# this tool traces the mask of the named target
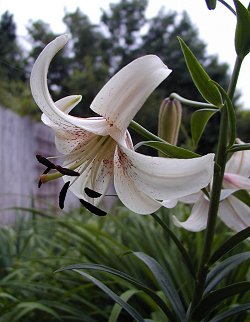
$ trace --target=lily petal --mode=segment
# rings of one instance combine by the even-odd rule
[[[225,173],[224,176],[224,186],[228,188],[235,188],[244,189],[250,191],[250,179],[247,177],[243,177],[242,175],[238,175],[233,173]],[[250,167],[250,164],[247,165]]]
[[[238,188],[234,188],[236,189],[222,189],[221,192],[220,197],[220,201],[223,201],[224,200],[237,191],[242,190]]]
[[[225,172],[228,173],[232,173],[243,176],[244,177],[249,177],[250,175],[250,150],[244,150],[236,152],[235,152],[229,160],[226,165]],[[238,139],[237,138],[237,142],[238,144],[242,144],[245,142],[243,142]]]
[[[235,197],[233,196],[228,197],[228,198],[221,202],[219,210],[219,216],[220,218],[228,227],[237,232],[242,230],[250,226],[250,207],[245,204]]]
[[[76,151],[65,158],[65,163],[67,167],[73,168],[80,173],[80,176],[76,178],[65,176],[63,178],[65,182],[70,181],[70,189],[79,199],[83,199],[96,205],[101,201],[105,194],[108,188],[113,177],[113,158],[115,146],[115,142],[110,138],[108,144],[98,144],[98,138],[97,136],[93,138],[86,145],[83,145],[81,149],[77,149]],[[91,198],[86,194],[84,190],[86,187],[99,193],[102,195],[100,198]],[[79,166],[77,167],[74,166],[79,164]]]
[[[53,41],[47,45],[38,57],[34,64],[31,74],[30,81],[31,89],[33,97],[37,104],[45,115],[49,118],[52,123],[61,127],[65,130],[70,131],[75,131],[76,126],[80,128],[91,132],[100,135],[108,135],[110,126],[104,118],[89,118],[87,119],[75,117],[67,114],[63,111],[59,109],[53,101],[51,97],[48,89],[47,80],[47,76],[49,65],[51,61],[57,52],[67,43],[68,39],[68,35],[63,35],[58,37]]]
[[[203,196],[204,198],[204,195],[202,191],[200,191],[195,193],[194,193],[183,197],[178,200],[179,201],[183,203],[192,204],[192,203],[196,203],[200,198],[201,197]]]
[[[210,154],[203,157],[192,159],[171,159],[147,156],[138,153],[134,151],[130,150],[123,146],[118,146],[115,158],[114,181],[116,189],[120,199],[131,209],[132,203],[136,203],[137,191],[142,191],[138,196],[138,205],[145,199],[148,205],[140,205],[142,209],[135,212],[147,213],[151,213],[152,209],[156,209],[154,211],[162,205],[157,200],[164,200],[177,199],[195,192],[208,185],[211,179],[213,171],[213,159],[214,155]]]
[[[123,68],[109,80],[103,88],[102,88],[93,101],[90,107],[93,111],[106,118],[110,125],[118,129],[123,133],[135,115],[142,106],[148,97],[153,91],[171,72],[158,56],[148,55],[135,60]]]
[[[209,203],[202,195],[199,200],[195,203],[192,209],[191,214],[187,220],[182,222],[178,220],[174,215],[173,217],[173,221],[176,226],[181,227],[185,229],[190,231],[197,232],[205,229],[207,224],[208,213]]]
[[[63,98],[55,102],[56,107],[60,109],[62,111],[67,114],[81,101],[82,97],[79,95],[72,95]],[[56,125],[43,113],[41,117],[42,122],[48,126],[52,127],[56,127]]]

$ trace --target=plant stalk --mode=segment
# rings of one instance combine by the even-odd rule
[[[211,196],[208,214],[207,229],[206,227],[205,236],[203,250],[199,265],[197,277],[196,286],[190,310],[190,316],[189,321],[193,320],[192,319],[192,313],[196,305],[198,304],[202,297],[204,290],[209,267],[208,262],[211,255],[212,246],[215,229],[218,210],[219,209],[220,195],[222,187],[223,179],[227,157],[227,143],[228,123],[228,119],[227,106],[225,105],[221,110],[221,118],[219,136],[218,140],[218,144],[215,161],[220,167],[220,171],[215,171],[212,185]],[[239,74],[242,62],[241,58],[237,57],[231,79],[228,89],[227,94],[232,101],[234,95]]]

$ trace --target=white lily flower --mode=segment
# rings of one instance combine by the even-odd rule
[[[231,194],[239,190],[246,190],[250,192],[250,150],[243,150],[233,154],[226,165],[223,182],[223,188],[221,192],[218,214],[220,218],[228,227],[237,232],[242,230],[250,226],[250,207]],[[183,222],[179,221],[176,217],[173,217],[174,223],[178,226],[191,231],[200,231],[206,228],[208,215],[209,201],[207,197],[201,192],[184,198],[180,201],[188,203],[195,203],[192,209],[191,214],[187,220]],[[237,144],[244,144],[241,140],[237,139]]]
[[[99,113],[99,117],[83,118],[75,117],[68,114],[80,100],[81,96],[69,96],[54,103],[49,93],[47,82],[47,74],[49,65],[53,57],[66,43],[68,39],[67,35],[62,35],[50,43],[41,53],[34,64],[31,75],[31,90],[34,98],[43,113],[42,119],[44,123],[54,129],[56,146],[59,152],[64,155],[64,167],[78,172],[80,176],[76,177],[64,176],[65,183],[70,181],[70,190],[79,198],[89,202],[96,206],[105,194],[111,181],[113,180],[116,192],[120,200],[131,210],[140,214],[148,214],[154,212],[162,205],[161,201],[167,199],[177,199],[195,192],[208,185],[212,176],[214,154],[209,154],[202,157],[186,160],[161,158],[142,155],[134,151],[132,141],[127,128],[135,115],[152,92],[171,72],[157,56],[149,55],[136,59],[122,69],[108,81],[95,98],[90,107],[94,112]],[[85,192],[85,187],[100,193],[100,198],[90,198]],[[43,182],[63,175],[54,173],[42,176]]]

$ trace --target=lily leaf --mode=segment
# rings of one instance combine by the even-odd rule
[[[196,278],[196,275],[194,266],[192,261],[188,253],[183,245],[180,241],[172,231],[166,224],[166,223],[161,220],[161,218],[154,213],[153,212],[152,216],[161,226],[172,240],[175,244],[180,252],[189,271],[193,277],[194,278]]]
[[[117,303],[125,310],[129,313],[129,315],[135,319],[135,321],[142,322],[144,322],[144,320],[142,316],[131,306],[120,298],[120,297],[104,284],[100,281],[94,277],[82,271],[75,269],[73,269],[73,270],[92,282],[108,295],[111,298]]]
[[[240,282],[238,283],[232,284],[210,293],[201,300],[201,301],[196,307],[193,312],[192,316],[194,320],[201,320],[212,310],[224,300],[239,293],[241,293],[246,292],[250,290],[250,282]]]
[[[231,250],[240,243],[247,238],[250,237],[250,227],[248,227],[234,235],[230,238],[224,243],[214,252],[209,261],[209,265],[213,264],[214,263],[224,255]]]
[[[206,101],[220,108],[221,107],[223,106],[222,98],[218,89],[210,80],[211,80],[209,76],[201,65],[196,58],[192,52],[182,39],[178,37],[185,59],[189,71],[194,83],[201,94]]]
[[[59,272],[67,270],[68,270],[91,269],[108,273],[119,277],[129,282],[140,290],[145,292],[162,310],[164,312],[171,322],[178,322],[178,320],[172,313],[164,301],[151,289],[139,281],[135,279],[131,276],[125,273],[120,271],[104,265],[94,264],[84,263],[80,263],[82,264],[75,264],[64,267],[57,270],[56,272]]]
[[[166,142],[152,141],[142,141],[144,142],[140,142],[137,146],[136,144],[137,149],[138,147],[143,145],[151,147],[159,151],[165,155],[169,157],[176,158],[181,158],[186,159],[200,157],[200,155],[196,153],[186,149],[173,145],[170,144]]]
[[[179,319],[179,320],[183,322],[187,321],[187,320],[184,308],[179,296],[174,286],[170,277],[167,273],[160,265],[155,259],[141,252],[133,252],[133,254],[144,262],[149,268],[158,282],[168,300],[172,306],[173,309],[176,315]]]
[[[228,310],[227,311],[220,314],[211,320],[209,321],[212,322],[216,322],[225,321],[225,319],[232,316],[248,310],[250,310],[250,303],[246,303],[248,304],[244,304],[238,305]]]
[[[109,317],[109,318],[108,322],[117,322],[120,314],[122,310],[122,308],[117,302],[113,307],[113,308]],[[131,297],[139,292],[141,292],[135,289],[130,289],[126,291],[119,297],[125,302],[128,302]]]
[[[225,260],[219,264],[213,269],[210,272],[207,277],[206,284],[206,288],[203,294],[207,294],[224,278],[235,268],[245,261],[250,260],[250,252],[245,252],[243,253],[237,254],[230,257]]]
[[[210,109],[201,109],[196,111],[192,114],[191,123],[191,130],[193,142],[194,146],[198,146],[197,145],[206,126],[209,120],[218,110]]]

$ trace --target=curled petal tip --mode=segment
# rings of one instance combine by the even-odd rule
[[[66,43],[67,43],[69,39],[69,35],[68,34],[64,34],[59,36],[54,40],[61,43],[63,47]]]

